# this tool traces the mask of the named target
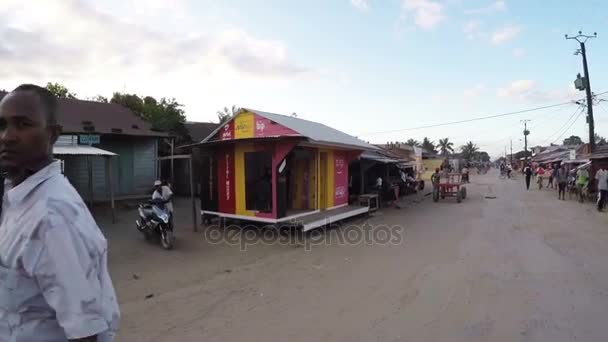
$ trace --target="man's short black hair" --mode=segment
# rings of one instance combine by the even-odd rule
[[[57,125],[57,100],[55,96],[47,89],[36,85],[30,84],[22,84],[13,90],[13,92],[28,91],[35,93],[39,98],[43,107],[46,112],[47,116],[47,125]]]

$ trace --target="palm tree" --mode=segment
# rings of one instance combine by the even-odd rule
[[[421,147],[430,153],[437,154],[436,146],[434,142],[429,139],[428,137],[424,137]]]
[[[439,142],[438,146],[440,149],[441,154],[445,157],[447,157],[449,154],[454,152],[453,143],[449,141],[449,138],[443,138],[445,139],[440,139]]]
[[[469,142],[462,146],[461,147],[461,151],[464,159],[468,161],[469,161],[474,158],[477,153],[479,150],[478,146],[471,141],[469,141]]]
[[[233,105],[231,108],[225,107],[221,111],[217,111],[217,114],[220,125],[225,123],[238,114],[240,110],[241,109]]]
[[[420,142],[416,141],[418,140],[412,139],[410,137],[410,140],[409,138],[405,144],[410,146],[413,147],[420,147]]]

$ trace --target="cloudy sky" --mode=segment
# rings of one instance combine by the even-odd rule
[[[473,123],[413,130],[409,128],[502,113],[565,102],[585,95],[573,89],[572,81],[581,69],[581,57],[573,55],[578,43],[563,38],[565,33],[598,31],[598,38],[588,42],[588,54],[594,92],[608,91],[608,67],[604,62],[608,49],[608,7],[608,3],[598,0],[572,1],[484,0],[264,0],[113,0],[103,1],[81,0],[0,0],[0,89],[10,89],[23,82],[61,82],[83,98],[119,91],[161,97],[173,97],[184,104],[189,121],[213,121],[218,108],[234,105],[285,114],[297,113],[301,118],[322,122],[372,142],[448,137],[459,145],[471,139],[494,156],[500,154],[513,138],[514,149],[522,148],[520,119],[532,119],[530,144],[548,144],[563,135],[577,134],[586,137],[585,116],[572,115],[578,107],[571,105]],[[608,102],[596,107],[596,123],[599,133],[608,136]]]

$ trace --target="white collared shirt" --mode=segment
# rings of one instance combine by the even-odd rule
[[[107,267],[107,242],[80,196],[61,173],[60,163],[56,161],[31,176],[15,187],[6,182],[0,226],[0,341],[64,341],[97,335],[99,342],[111,342],[117,329],[120,315],[115,293]]]

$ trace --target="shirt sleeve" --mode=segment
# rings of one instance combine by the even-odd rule
[[[98,276],[99,261],[97,253],[91,251],[91,247],[87,248],[86,243],[74,227],[66,220],[60,217],[49,215],[41,233],[42,245],[40,253],[33,270],[34,276],[48,305],[55,310],[57,321],[64,331],[68,339],[77,339],[97,335],[110,329],[109,325],[103,315],[101,288]]]

